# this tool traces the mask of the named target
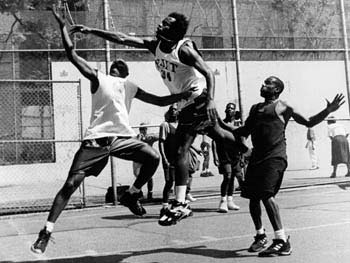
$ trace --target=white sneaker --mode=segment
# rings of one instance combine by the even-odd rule
[[[223,213],[227,213],[228,211],[228,205],[226,197],[225,199],[221,199],[220,202],[218,212]]]
[[[227,206],[229,210],[239,210],[240,208],[239,206],[234,203],[232,195],[231,197],[230,195],[227,199]]]
[[[197,201],[197,199],[193,197],[189,192],[186,196],[186,200],[191,201],[189,202],[193,202]]]

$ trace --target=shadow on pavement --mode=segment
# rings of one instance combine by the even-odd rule
[[[52,263],[99,263],[122,262],[128,258],[147,255],[163,253],[175,253],[191,255],[197,255],[210,258],[217,259],[235,258],[250,257],[256,257],[256,254],[248,254],[247,249],[229,250],[208,249],[206,246],[194,246],[196,247],[180,248],[164,248],[154,249],[142,251],[129,251],[123,252],[119,254],[102,256],[91,256],[77,257],[57,259],[46,259],[35,261],[41,263],[47,262]],[[18,263],[23,263],[28,261],[15,261]],[[163,260],[159,261],[151,261],[154,262],[163,262]],[[4,261],[0,261],[0,263],[5,263]],[[11,263],[11,261],[6,261],[7,263]]]

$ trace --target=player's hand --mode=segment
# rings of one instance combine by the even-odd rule
[[[335,96],[332,102],[329,102],[326,98],[327,105],[327,109],[329,113],[333,112],[339,109],[340,106],[345,103],[344,97],[345,96],[341,93]]]
[[[88,34],[90,32],[90,28],[84,25],[79,24],[77,25],[73,25],[70,30],[69,33],[72,34],[79,33]]]
[[[216,122],[218,117],[218,114],[216,109],[215,106],[214,100],[209,100],[207,103],[206,107],[207,111],[207,115],[208,115],[210,121]]]
[[[50,8],[53,14],[60,26],[60,27],[64,27],[65,26],[65,22],[64,18],[61,17],[58,12],[58,7],[57,9],[56,5],[54,5]]]

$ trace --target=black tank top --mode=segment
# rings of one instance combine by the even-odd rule
[[[260,103],[253,106],[254,107],[252,111],[253,116],[252,120],[253,126],[251,136],[253,146],[253,150],[250,162],[254,163],[258,163],[264,160],[277,157],[285,159],[287,161],[286,149],[286,145],[285,130],[287,123],[285,123],[280,119],[275,110],[276,106],[279,101],[270,104]]]

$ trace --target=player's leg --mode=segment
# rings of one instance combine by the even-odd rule
[[[174,167],[171,165],[167,166],[169,167],[163,167],[164,171],[164,175],[165,183],[163,190],[162,201],[162,207],[160,213],[160,218],[165,214],[169,207],[169,201],[171,190],[174,184],[175,172]]]
[[[139,201],[139,194],[142,187],[144,185],[151,179],[155,172],[158,166],[160,158],[158,154],[155,149],[146,143],[141,141],[134,138],[119,138],[113,142],[110,148],[110,155],[126,160],[134,161],[140,163],[141,165],[140,171],[138,176],[128,190],[121,196],[120,201],[121,204],[129,208],[131,212],[136,215],[143,216],[146,212],[142,206]]]
[[[185,201],[186,195],[186,187],[188,179],[189,173],[189,149],[193,142],[195,138],[196,134],[188,132],[188,126],[181,126],[180,123],[176,131],[177,141],[178,145],[177,146],[176,156],[174,165],[175,167],[175,193],[176,197],[169,210],[164,216],[159,219],[158,223],[163,226],[169,226],[175,224],[182,219],[192,215],[192,211],[189,206]]]
[[[154,185],[153,180],[153,178],[151,178],[147,183],[147,188],[148,192],[147,194],[147,198],[150,202],[153,198],[153,183]]]
[[[83,142],[80,148],[76,154],[72,163],[67,180],[57,194],[51,207],[45,227],[39,232],[38,238],[31,247],[31,250],[36,253],[44,253],[49,240],[53,231],[54,225],[59,216],[67,204],[71,196],[79,186],[86,176],[91,175],[98,175],[108,162],[108,151],[98,145],[95,140],[88,140]]]
[[[236,161],[232,161],[230,165],[231,169],[231,176],[229,177],[227,193],[227,205],[229,210],[238,210],[241,208],[233,201],[234,185],[234,180],[237,175],[240,172],[239,165],[238,161],[234,160]]]
[[[261,208],[260,199],[255,198],[251,198],[249,202],[249,211],[256,230],[256,234],[254,237],[254,241],[248,249],[248,252],[258,252],[262,250],[266,247],[268,242],[267,237],[265,233],[265,229],[263,228],[262,219],[262,212]]]
[[[219,171],[223,176],[223,179],[221,184],[220,189],[221,196],[219,205],[218,212],[225,213],[229,212],[228,211],[227,200],[227,195],[229,186],[229,182],[231,177],[231,171],[230,164],[228,163],[226,164],[220,164]]]
[[[275,238],[270,246],[265,250],[259,253],[259,256],[263,257],[279,255],[291,255],[292,249],[289,240],[286,235],[284,230],[278,205],[274,197],[278,192],[280,188],[282,181],[284,172],[287,166],[286,161],[282,159],[272,158],[264,161],[261,172],[264,176],[264,181],[261,182],[261,198],[271,224],[274,230]]]

